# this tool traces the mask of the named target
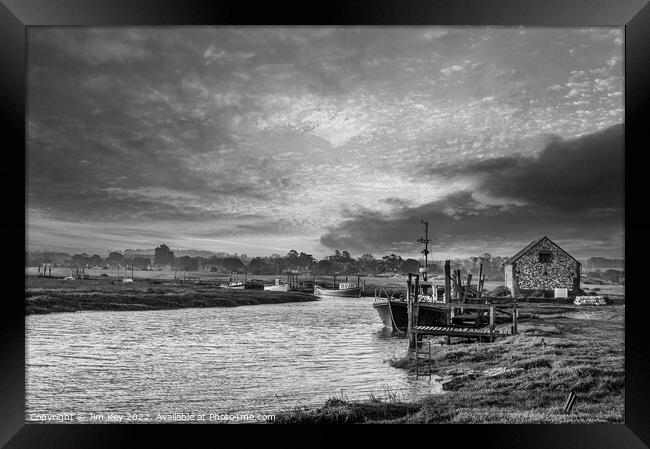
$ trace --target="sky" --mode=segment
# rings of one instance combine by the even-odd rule
[[[624,247],[624,109],[623,28],[425,27],[145,27],[134,28],[30,27],[28,31],[27,160],[27,249],[106,254],[114,249],[155,247],[164,242],[172,248],[244,253],[255,256],[299,250],[321,258],[339,248],[354,255],[418,254],[423,219],[428,221],[434,259],[483,254],[511,256],[529,242],[546,235],[576,257],[623,257]]]

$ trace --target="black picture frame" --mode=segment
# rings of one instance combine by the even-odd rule
[[[626,153],[625,242],[627,307],[625,333],[625,424],[546,425],[439,425],[430,431],[380,432],[396,435],[395,444],[422,444],[426,441],[455,441],[454,445],[508,448],[608,448],[641,448],[650,446],[650,398],[647,382],[650,377],[650,351],[646,343],[647,315],[643,312],[644,256],[650,254],[647,234],[650,224],[644,213],[647,149],[644,145],[645,112],[649,104],[650,7],[645,0],[509,0],[405,1],[369,0],[290,3],[229,1],[210,2],[147,0],[0,0],[0,122],[5,135],[4,161],[0,166],[5,204],[9,209],[1,223],[9,257],[22,251],[20,235],[25,232],[25,215],[19,211],[19,195],[14,193],[20,180],[26,183],[26,172],[16,169],[21,162],[27,167],[25,147],[26,49],[26,27],[49,25],[269,25],[513,25],[536,26],[625,26],[625,103]],[[7,285],[0,322],[0,444],[7,448],[112,447],[143,446],[153,437],[159,442],[186,447],[186,437],[201,436],[222,442],[224,426],[150,425],[24,424],[25,371],[24,304],[18,300],[22,288],[17,281],[25,272],[17,263],[5,262]],[[254,432],[242,431],[241,427],[225,426],[237,432],[236,444],[240,445],[257,433],[271,432],[281,426],[263,426]],[[315,428],[304,444],[310,444],[318,436],[337,438],[335,433]]]

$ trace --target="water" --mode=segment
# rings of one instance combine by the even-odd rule
[[[410,375],[385,363],[389,357],[405,355],[406,339],[393,336],[382,324],[369,298],[327,299],[315,302],[217,308],[135,312],[85,312],[26,316],[26,415],[48,413],[145,414],[150,415],[178,413],[208,414],[213,413],[270,414],[298,406],[321,406],[328,398],[344,396],[352,400],[366,400],[372,395],[385,398],[395,393],[402,399],[409,400],[440,391],[439,383]]]

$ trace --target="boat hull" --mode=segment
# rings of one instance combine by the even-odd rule
[[[389,305],[388,301],[373,304],[373,306],[378,313],[380,318],[385,326],[391,329],[395,332],[406,332],[407,326],[407,308],[399,306],[394,307],[395,303],[398,303],[402,301],[392,301],[390,305]]]
[[[406,301],[396,300],[391,300],[389,305],[389,301],[376,302],[373,305],[384,325],[394,331],[406,332],[408,324],[408,313]],[[418,315],[418,325],[425,326],[442,326],[446,325],[446,315],[445,311],[438,308],[427,308],[426,305],[420,304]]]
[[[328,289],[318,286],[314,286],[314,295],[318,297],[360,297],[360,288],[334,289]]]
[[[277,291],[288,292],[289,290],[289,285],[287,284],[282,284],[278,285],[270,285],[264,286],[264,290],[267,291]]]

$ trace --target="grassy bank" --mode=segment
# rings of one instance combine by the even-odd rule
[[[394,423],[562,423],[623,422],[624,400],[624,305],[613,305],[600,307],[530,304],[521,309],[518,335],[503,338],[494,343],[465,343],[442,345],[440,338],[432,339],[432,361],[434,374],[451,377],[450,389],[412,403],[402,401],[397,397],[381,401],[375,399],[362,402],[334,400],[317,409],[292,411],[277,417],[275,423],[343,422],[354,423],[389,422]],[[388,361],[397,368],[414,373],[414,361],[406,359]],[[569,391],[573,391],[578,395],[573,408],[569,414],[563,410]],[[418,382],[429,382],[428,377],[421,378]]]
[[[152,310],[207,307],[231,307],[245,305],[270,304],[312,301],[317,300],[312,295],[292,292],[283,292],[221,289],[214,283],[205,282],[181,284],[158,280],[141,280],[126,284],[113,280],[84,280],[66,281],[61,279],[30,277],[26,277],[25,302],[25,315],[64,312],[112,310],[116,311],[139,310]]]

